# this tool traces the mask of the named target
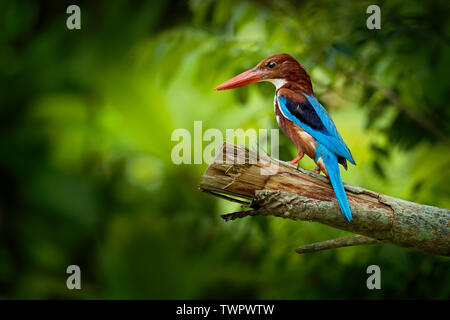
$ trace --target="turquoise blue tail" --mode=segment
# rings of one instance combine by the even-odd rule
[[[352,216],[343,184],[340,175],[338,164],[338,159],[334,154],[324,147],[321,147],[321,156],[326,168],[327,168],[328,174],[337,199],[342,213],[346,217],[348,221],[352,221]]]

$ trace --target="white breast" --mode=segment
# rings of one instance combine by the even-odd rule
[[[267,81],[272,83],[275,85],[276,89],[277,90],[286,84],[288,82],[284,79],[267,79],[263,81]],[[274,98],[274,111],[276,114],[277,98],[277,93],[275,93]],[[279,118],[279,117],[280,116],[276,115],[277,122],[280,126]],[[281,114],[282,112],[280,108]]]
[[[277,100],[277,95],[275,92],[273,104],[274,104],[274,112],[276,112]]]

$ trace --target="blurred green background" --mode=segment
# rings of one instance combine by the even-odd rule
[[[329,112],[359,165],[341,173],[345,182],[403,199],[450,208],[449,91],[450,51],[450,13],[447,1],[201,1],[2,1],[0,5],[0,188],[0,298],[106,298],[148,298],[347,299],[415,298],[450,299],[449,259],[389,245],[352,247],[298,256],[293,250],[296,246],[346,235],[339,230],[312,223],[293,222],[271,217],[253,217],[226,223],[218,215],[238,209],[235,205],[200,192],[197,187],[207,165],[173,165],[170,154],[177,142],[171,141],[172,130],[185,127],[193,134],[193,120],[203,120],[203,129],[277,128],[272,105],[274,89],[268,82],[231,91],[217,92],[212,89],[230,77],[249,68],[267,56],[284,51],[293,55],[309,70],[317,96]],[[82,291],[66,289],[66,267],[74,263],[82,267]],[[66,7],[74,3],[81,7],[81,30],[66,29]],[[381,7],[381,30],[366,29],[366,8],[373,3]],[[372,264],[380,265],[382,290],[368,290],[366,268]],[[295,156],[295,148],[280,134],[280,159],[289,160]],[[300,165],[311,170],[314,164],[305,158]]]

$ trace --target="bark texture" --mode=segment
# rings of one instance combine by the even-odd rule
[[[341,213],[332,188],[326,177],[311,172],[245,148],[226,143],[217,151],[214,159],[207,169],[200,184],[200,189],[241,203],[243,199],[251,200],[243,211],[222,216],[226,221],[250,215],[270,215],[290,219],[316,222],[358,234],[363,237],[352,237],[327,241],[323,243],[310,245],[309,249],[298,248],[297,252],[301,253],[352,245],[368,244],[380,242],[389,242],[403,247],[414,248],[430,253],[446,256],[450,256],[450,210],[415,203],[395,198],[362,188],[344,184],[354,220],[348,222]]]

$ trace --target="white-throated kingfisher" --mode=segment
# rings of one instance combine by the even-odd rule
[[[339,134],[333,121],[327,112],[314,95],[310,78],[305,68],[294,58],[287,54],[276,54],[263,60],[253,68],[234,77],[215,88],[217,90],[223,90],[236,88],[260,81],[268,81],[273,83],[276,88],[274,106],[277,122],[284,133],[295,145],[298,151],[298,156],[289,163],[296,165],[303,157],[305,153],[314,160],[317,166],[315,170],[318,173],[323,172],[329,177],[341,210],[349,222],[353,219],[343,184],[340,175],[338,164],[340,164],[347,170],[347,159],[350,163],[355,164],[352,154]]]

